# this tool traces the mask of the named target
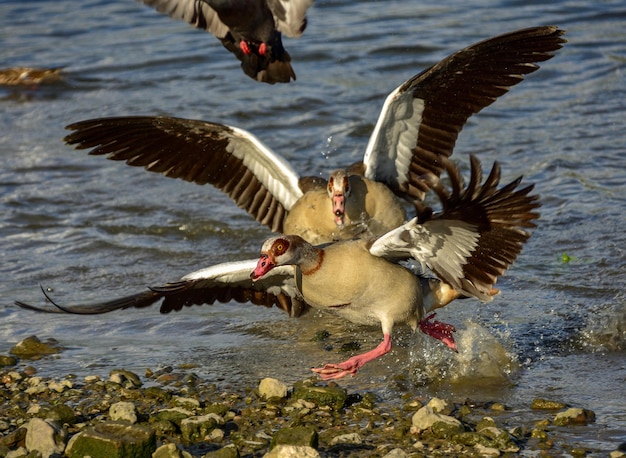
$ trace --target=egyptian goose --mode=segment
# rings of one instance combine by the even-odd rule
[[[281,32],[290,37],[301,37],[307,24],[306,13],[309,7],[313,4],[312,0],[141,0],[147,5],[175,19],[182,19],[197,28],[206,30],[218,38],[226,49],[233,53],[241,63],[244,73],[257,81],[268,83],[287,83],[297,78],[290,63],[292,59],[282,45]]]
[[[455,350],[452,326],[432,320],[432,311],[453,299],[437,296],[440,290],[436,283],[418,275],[397,262],[413,258],[426,270],[432,271],[445,285],[451,285],[454,291],[486,301],[492,300],[496,281],[516,258],[530,234],[526,229],[535,227],[533,220],[537,218],[538,196],[530,195],[533,185],[519,189],[521,177],[498,190],[500,171],[497,162],[483,184],[480,163],[471,156],[471,178],[465,190],[461,184],[462,178],[456,166],[447,158],[441,158],[452,182],[452,193],[448,192],[434,174],[426,177],[442,202],[442,212],[421,222],[416,218],[377,239],[340,241],[323,247],[312,245],[297,235],[277,235],[264,242],[259,259],[218,265],[186,275],[180,281],[153,288],[147,291],[106,302],[84,306],[57,307],[63,312],[83,314],[102,313],[132,307],[145,307],[163,298],[161,313],[167,313],[190,305],[234,300],[269,306],[276,305],[297,317],[310,307],[332,311],[342,318],[358,324],[381,324],[384,341],[374,349],[338,364],[329,364],[315,370],[324,380],[352,375],[366,363],[391,351],[391,331],[395,324],[406,324],[438,339]],[[42,311],[51,311],[19,302],[20,307]]]
[[[420,178],[426,172],[439,176],[442,170],[440,158],[451,156],[458,134],[469,117],[490,104],[538,67],[534,62],[546,61],[564,44],[563,32],[556,27],[536,27],[505,34],[465,48],[402,84],[387,97],[366,149],[363,161],[332,175],[328,182],[318,177],[300,177],[284,158],[274,153],[250,133],[238,128],[209,122],[168,117],[120,117],[85,120],[67,126],[73,131],[64,140],[79,149],[92,148],[90,155],[106,155],[108,159],[125,161],[131,166],[142,166],[151,171],[203,185],[209,183],[228,194],[238,206],[248,211],[255,219],[276,232],[296,234],[315,244],[356,237],[381,235],[406,221],[403,204],[393,194],[412,200],[421,200],[428,188]]]
[[[0,85],[9,86],[30,86],[44,84],[56,83],[63,80],[62,68],[43,68],[21,67],[12,67],[10,68],[0,69]]]

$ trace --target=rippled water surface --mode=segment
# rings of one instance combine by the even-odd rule
[[[360,158],[385,96],[400,83],[454,51],[485,38],[530,25],[555,24],[567,30],[569,43],[537,72],[470,121],[459,138],[454,156],[467,172],[468,153],[476,153],[486,166],[498,159],[506,181],[522,174],[543,197],[540,224],[513,268],[498,282],[503,294],[486,306],[472,300],[454,302],[438,316],[458,326],[459,355],[453,355],[435,342],[398,328],[393,353],[365,367],[356,377],[340,382],[350,390],[372,390],[390,404],[403,394],[449,396],[454,399],[501,400],[513,407],[512,416],[535,397],[555,399],[596,411],[597,423],[572,433],[572,440],[602,456],[626,440],[626,235],[626,141],[626,7],[622,1],[583,2],[443,1],[434,6],[415,1],[318,1],[309,14],[309,26],[302,39],[285,39],[298,79],[294,84],[270,86],[258,84],[244,76],[234,58],[211,36],[162,16],[133,0],[39,1],[4,0],[0,5],[0,66],[64,67],[66,81],[48,86],[0,89],[0,353],[28,335],[56,338],[69,349],[58,358],[34,363],[42,376],[107,374],[112,367],[135,370],[198,362],[198,375],[237,388],[269,375],[290,382],[309,376],[309,367],[346,358],[336,350],[351,340],[368,349],[379,343],[380,330],[355,327],[315,313],[295,321],[275,311],[234,304],[200,307],[161,317],[156,307],[91,317],[38,315],[13,307],[14,299],[43,304],[39,284],[52,289],[55,298],[65,303],[89,302],[131,293],[211,264],[255,256],[263,239],[269,234],[220,192],[86,155],[63,144],[64,125],[91,117],[138,114],[162,114],[220,122],[248,129],[302,172],[322,173]],[[312,342],[313,335],[324,328],[332,334],[327,343]]]

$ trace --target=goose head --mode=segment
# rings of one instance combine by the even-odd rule
[[[297,264],[301,261],[303,247],[311,245],[298,236],[292,235],[282,235],[267,239],[262,245],[261,252],[257,265],[250,276],[254,282],[269,272],[275,267],[283,265]]]
[[[346,200],[349,196],[351,191],[349,178],[345,170],[340,169],[331,173],[328,182],[327,190],[332,202],[332,209],[335,223],[338,227],[342,227],[344,224],[344,217],[346,209]]]

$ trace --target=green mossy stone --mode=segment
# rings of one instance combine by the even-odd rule
[[[87,429],[73,439],[65,452],[68,458],[82,458],[87,455],[93,458],[151,458],[152,454],[156,449],[156,440],[154,432],[151,428],[138,425],[130,425],[126,423],[110,422],[104,422]]]
[[[328,386],[324,387],[312,385],[303,382],[299,382],[294,385],[292,399],[302,399],[306,401],[312,402],[319,406],[329,406],[336,410],[340,409],[344,406],[348,396],[346,390],[338,386]]]
[[[318,444],[318,433],[313,427],[305,426],[297,426],[293,427],[285,428],[278,431],[273,435],[270,446],[271,449],[278,445],[286,445],[307,446],[317,448]]]

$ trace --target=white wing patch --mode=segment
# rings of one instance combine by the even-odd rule
[[[424,100],[414,97],[411,91],[401,91],[402,85],[390,93],[386,99],[375,127],[370,137],[364,157],[364,162],[366,166],[366,177],[372,180],[392,183],[405,184],[408,180],[408,173],[414,149],[417,143],[424,107]]]
[[[285,208],[289,211],[295,203],[303,194],[298,185],[299,176],[286,160],[274,153],[264,145],[252,134],[244,130],[229,126],[233,133],[230,137],[231,141],[227,149],[229,153],[242,160],[244,164],[263,184],[266,189],[282,203]]]
[[[285,9],[285,20],[283,20],[274,13],[274,19],[276,24],[276,28],[282,33],[293,38],[298,37],[302,35],[302,28],[308,8],[312,6],[314,0],[275,0]]]

